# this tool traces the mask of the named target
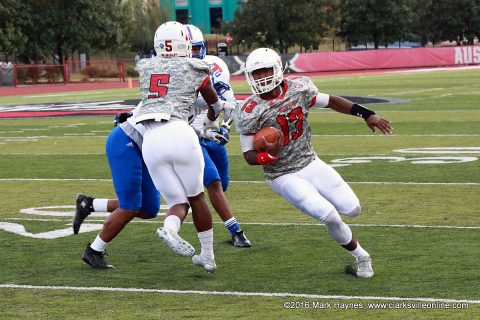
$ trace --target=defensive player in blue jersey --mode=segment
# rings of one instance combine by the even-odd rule
[[[93,242],[88,244],[82,257],[83,261],[94,268],[101,269],[114,268],[111,264],[106,261],[104,257],[105,248],[133,218],[151,219],[157,216],[160,204],[160,195],[153,182],[142,158],[141,149],[145,128],[140,124],[134,124],[130,119],[111,131],[106,143],[106,152],[112,175],[112,179],[118,200],[93,199],[81,194],[77,196],[76,205],[76,212],[73,222],[73,230],[76,235],[84,219],[93,211],[94,206],[97,211],[108,211],[113,212],[106,219],[102,229]]]
[[[207,113],[206,104],[203,98],[199,96],[196,101],[190,115],[191,125],[198,134],[203,154],[205,164],[204,175],[204,185],[207,189],[211,203],[214,208],[230,232],[232,237],[232,245],[239,247],[250,247],[251,244],[240,227],[230,207],[227,199],[224,193],[227,189],[230,181],[229,172],[229,161],[225,144],[228,142],[230,126],[232,119],[232,109],[225,108],[224,113],[224,119],[219,131],[209,130],[203,130],[203,123]],[[190,32],[192,40],[192,57],[204,60],[210,65],[210,79],[220,99],[228,102],[232,105],[237,104],[230,84],[230,74],[227,66],[221,59],[215,56],[206,55],[206,44],[202,33],[200,29],[193,25],[185,25]]]

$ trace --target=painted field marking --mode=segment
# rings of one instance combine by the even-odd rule
[[[73,233],[71,226],[67,228],[48,231],[48,232],[33,233],[27,232],[24,226],[16,223],[0,222],[0,229],[8,232],[20,235],[26,237],[38,239],[54,239],[71,236]],[[98,231],[103,228],[103,224],[90,224],[86,223],[81,225],[82,227],[79,233],[85,233],[93,231]]]
[[[398,297],[376,296],[356,296],[334,295],[303,294],[297,293],[254,292],[228,291],[211,291],[189,290],[156,289],[136,288],[112,287],[84,287],[62,286],[21,285],[13,284],[0,284],[0,288],[4,288],[44,290],[68,290],[72,291],[101,292],[134,292],[149,293],[172,294],[186,294],[209,295],[234,296],[269,297],[291,297],[298,298],[321,299],[357,300],[373,300],[396,301],[408,301],[453,303],[480,304],[480,300],[456,299],[450,299],[427,297]]]
[[[472,182],[380,182],[372,181],[368,182],[362,181],[364,182],[346,182],[349,184],[357,184],[390,185],[480,185],[480,183]],[[104,182],[111,182],[111,179],[104,179],[82,178],[0,178],[0,181],[81,181]],[[259,184],[266,182],[263,180],[246,180],[244,181],[230,181],[230,183],[244,183]]]
[[[41,216],[45,216],[68,217],[73,217],[75,213],[75,206],[71,205],[66,205],[64,206],[52,206],[34,207],[21,209],[19,213],[25,214]],[[97,217],[106,217],[110,214],[107,212],[93,212],[88,216]],[[168,205],[160,205],[160,210],[158,216],[166,215],[168,209]],[[51,210],[49,209],[72,209],[71,211]]]
[[[385,224],[349,224],[349,226],[358,227],[374,228],[378,227],[383,228],[414,228],[437,229],[464,229],[479,230],[480,226],[459,226],[437,225],[413,225],[391,224],[393,225]],[[322,226],[325,224],[317,223],[308,223],[268,222],[246,222],[242,221],[242,225],[274,226],[304,226],[308,227],[313,226]],[[65,222],[67,226],[71,224],[71,220],[43,218],[0,218],[0,221],[27,221],[50,222]],[[155,219],[150,220],[132,220],[128,223],[156,224],[163,222]],[[89,219],[85,220],[92,223],[96,222],[103,223],[105,220]],[[193,221],[186,221],[182,224],[193,224]],[[223,222],[213,222],[214,224],[223,225]]]
[[[35,139],[52,139],[75,138],[82,138],[86,136],[94,138],[100,138],[104,139],[107,138],[107,135],[93,135],[93,133],[82,133],[80,134],[73,134],[58,136],[0,136],[0,139],[7,141],[35,141]],[[480,134],[399,134],[395,133],[390,135],[388,139],[399,137],[476,137],[480,136]],[[376,134],[370,133],[372,134],[312,134],[312,137],[328,138],[329,137],[369,137],[376,138],[383,137],[383,134]],[[237,134],[233,134],[229,136],[237,138],[240,136]],[[24,133],[21,130],[20,133]]]
[[[402,153],[425,154],[480,154],[480,147],[424,147],[420,148],[413,148],[393,149],[394,152]]]

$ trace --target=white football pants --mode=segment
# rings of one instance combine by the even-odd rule
[[[171,207],[176,204],[188,203],[187,197],[192,197],[197,195],[204,191],[203,184],[204,161],[197,135],[191,126],[185,121],[179,121],[171,120],[166,122],[151,122],[144,125],[146,129],[142,146],[142,152],[145,163],[156,187],[157,188],[169,207]]]
[[[296,172],[284,175],[279,177],[274,180],[266,180],[267,184],[277,193],[286,199],[301,211],[325,224],[331,237],[338,243],[342,245],[348,244],[352,238],[351,230],[341,219],[338,213],[351,216],[357,216],[360,212],[360,206],[358,198],[350,187],[335,170],[317,157],[306,167]]]

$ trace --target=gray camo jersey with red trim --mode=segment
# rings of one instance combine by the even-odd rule
[[[238,132],[241,134],[248,135],[254,134],[263,127],[274,127],[283,131],[284,137],[284,146],[279,155],[279,160],[272,164],[263,166],[264,173],[266,179],[271,180],[283,175],[301,170],[313,161],[315,157],[315,153],[311,145],[311,133],[310,126],[307,119],[312,101],[319,91],[310,78],[302,76],[294,76],[285,78],[282,84],[283,91],[281,95],[275,99],[269,100],[264,100],[257,95],[253,95],[243,101],[243,105],[239,105],[234,112],[234,122]]]
[[[138,111],[137,117],[145,115],[147,117],[151,115],[151,119],[155,119],[155,114],[162,113],[171,115],[171,119],[177,119],[187,121],[192,106],[197,97],[197,93],[206,77],[209,76],[210,70],[208,63],[199,59],[180,57],[163,58],[159,57],[154,57],[149,59],[143,59],[139,61],[136,67],[139,73],[141,96],[143,104]]]

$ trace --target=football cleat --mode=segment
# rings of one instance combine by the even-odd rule
[[[362,256],[356,259],[356,268],[355,268],[351,266],[347,266],[345,272],[356,276],[362,278],[369,278],[373,277],[374,273],[373,269],[372,268],[371,260],[370,256]]]
[[[370,256],[363,256],[356,259],[357,266],[357,270],[356,274],[358,277],[365,278],[369,278],[373,277],[374,273],[372,267],[371,260]]]
[[[175,232],[171,230],[163,228],[158,228],[156,232],[157,237],[159,238],[166,244],[176,253],[181,256],[187,257],[191,257],[195,254],[195,250],[193,246],[183,239]]]
[[[232,237],[232,242],[233,246],[238,247],[242,247],[246,248],[247,247],[251,247],[251,243],[250,242],[246,237],[243,231],[241,230],[239,231],[237,231]]]
[[[202,255],[195,255],[192,257],[192,261],[196,266],[203,267],[207,273],[214,273],[217,268],[217,267],[213,258],[210,260],[201,256]]]
[[[105,260],[104,255],[107,253],[103,252],[99,252],[94,250],[90,247],[90,243],[88,243],[87,247],[84,252],[82,256],[82,260],[93,268],[98,269],[110,269],[115,267],[109,263]]]
[[[83,194],[78,194],[76,198],[76,209],[72,224],[73,224],[73,230],[74,234],[78,234],[81,225],[87,216],[89,215],[94,211],[93,206],[93,198],[87,196]]]

